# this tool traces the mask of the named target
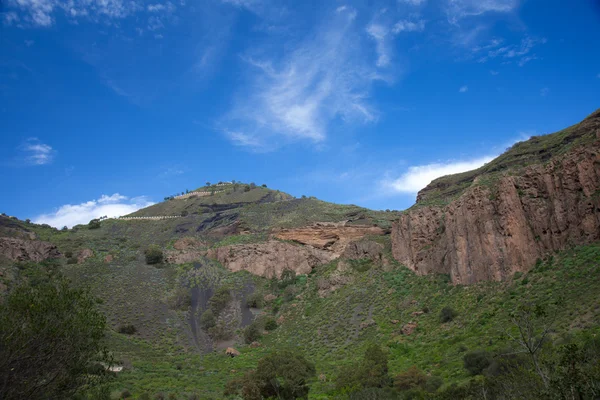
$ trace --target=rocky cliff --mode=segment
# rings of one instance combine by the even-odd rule
[[[61,255],[56,246],[51,243],[37,240],[30,240],[7,237],[0,237],[0,256],[13,261],[33,261],[38,262],[50,258],[59,258]]]
[[[419,274],[440,273],[449,274],[455,284],[469,284],[484,280],[503,280],[518,271],[528,271],[538,259],[555,250],[600,239],[600,110],[578,125],[552,135],[534,138],[515,146],[497,159],[478,170],[437,180],[419,193],[417,205],[401,215],[392,230],[393,257]]]

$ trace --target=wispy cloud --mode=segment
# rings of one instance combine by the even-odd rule
[[[408,5],[418,6],[425,3],[427,1],[425,0],[398,0],[399,3],[410,4]]]
[[[550,93],[550,89],[547,87],[545,87],[540,90],[540,96],[544,97],[548,95]]]
[[[459,90],[460,93],[465,93],[469,90],[468,86],[465,85],[465,86],[460,87]]]
[[[131,198],[116,193],[112,195],[102,195],[99,199],[93,200],[78,204],[68,204],[61,206],[52,213],[44,214],[38,216],[33,219],[35,223],[39,224],[44,223],[59,228],[64,226],[71,227],[75,225],[88,223],[91,220],[102,216],[115,217],[126,215],[134,212],[138,210],[155,204],[144,196]]]
[[[454,24],[458,23],[462,19],[473,16],[476,16],[491,12],[500,13],[506,13],[515,10],[519,4],[519,0],[448,0],[447,7],[447,13],[448,21]]]
[[[171,2],[151,4],[144,8],[142,0],[71,0],[67,1],[59,0],[8,0],[7,5],[10,11],[3,13],[4,24],[9,26],[20,21],[22,27],[28,26],[39,27],[48,27],[54,25],[56,13],[61,13],[71,20],[76,20],[80,18],[86,18],[96,22],[99,18],[109,19],[122,19],[134,14],[143,10],[153,13],[169,13],[175,9],[175,5]]]
[[[49,164],[53,161],[56,151],[51,146],[41,142],[38,138],[28,138],[19,148],[22,154],[22,161],[27,165],[37,166]]]
[[[425,20],[400,20],[395,24],[393,28],[393,32],[397,34],[401,32],[422,32],[425,28]]]
[[[238,145],[264,150],[276,148],[280,141],[306,140],[313,143],[323,142],[326,138],[329,123],[336,118],[346,121],[353,120],[364,122],[377,120],[377,113],[368,101],[370,85],[374,80],[382,79],[376,68],[369,66],[365,61],[360,35],[355,26],[356,11],[349,6],[333,12],[328,21],[281,59],[269,59],[247,56],[242,58],[257,72],[250,87],[238,95],[242,98],[221,122],[220,127],[229,139]]]
[[[522,66],[529,62],[539,58],[531,51],[538,45],[547,43],[547,39],[543,38],[535,38],[530,36],[523,38],[519,44],[507,45],[502,46],[502,41],[494,40],[490,43],[484,46],[476,47],[472,50],[476,53],[483,52],[484,55],[480,57],[478,61],[482,63],[486,62],[491,59],[501,58],[508,62],[515,60],[518,65]]]

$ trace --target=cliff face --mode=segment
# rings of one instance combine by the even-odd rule
[[[600,113],[596,113],[573,130],[576,135],[588,134],[586,143],[552,156],[548,161],[486,175],[475,176],[471,185],[446,206],[420,206],[407,211],[392,227],[392,254],[399,261],[419,274],[440,273],[449,274],[455,284],[469,284],[484,280],[503,280],[518,271],[526,271],[534,265],[537,259],[555,250],[600,239]],[[426,198],[428,193],[420,193],[419,198]],[[572,139],[565,135],[567,143]]]

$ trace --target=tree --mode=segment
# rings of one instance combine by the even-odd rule
[[[463,358],[464,368],[472,375],[478,375],[482,374],[484,370],[490,366],[491,362],[491,358],[490,354],[482,350],[478,350],[467,353]]]
[[[99,219],[92,219],[88,224],[88,228],[91,229],[97,229],[101,227],[101,224]]]
[[[161,263],[163,260],[163,253],[161,249],[156,245],[151,245],[146,249],[145,254],[146,263],[150,265],[157,264]]]
[[[260,327],[257,321],[254,321],[244,329],[244,339],[247,344],[251,344],[252,342],[256,341],[262,337],[262,335]]]
[[[388,356],[378,344],[370,344],[365,351],[363,358],[358,365],[354,364],[342,368],[336,380],[336,386],[338,390],[350,392],[368,388],[380,388],[387,387],[391,384],[388,372]]]
[[[450,307],[445,307],[441,310],[440,315],[440,322],[445,323],[452,321],[456,316],[456,312]]]
[[[388,374],[388,356],[378,344],[370,344],[365,351],[362,367],[364,375],[362,378],[362,385],[365,387],[384,387],[390,385],[390,380]]]
[[[534,306],[529,304],[523,304],[509,316],[512,322],[517,331],[517,334],[507,331],[508,336],[522,351],[528,355],[534,367],[536,372],[541,379],[547,389],[549,385],[548,375],[542,370],[539,360],[539,354],[542,348],[546,343],[548,336],[552,330],[555,317],[549,315],[545,308],[539,305]]]
[[[269,398],[289,400],[308,397],[309,389],[308,381],[316,375],[316,370],[314,364],[305,359],[302,355],[287,350],[283,350],[269,354],[258,361],[257,369],[247,374],[240,380],[235,380],[228,384],[224,394],[229,395],[241,393],[242,397],[246,400]]]
[[[412,366],[407,370],[397,375],[394,380],[394,386],[397,390],[401,391],[405,391],[418,388],[424,388],[427,381],[427,376],[420,370],[416,366]]]
[[[208,180],[206,183],[207,188],[209,186],[211,186],[211,184]]]
[[[65,278],[55,278],[35,286],[24,283],[14,289],[0,305],[0,398],[5,400],[18,399],[30,399],[69,398],[79,390],[89,385],[101,383],[108,375],[105,369],[99,364],[110,365],[111,360],[102,344],[106,325],[106,319],[97,308],[96,300],[88,291],[71,288]]]

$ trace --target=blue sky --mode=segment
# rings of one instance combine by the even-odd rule
[[[302,1],[270,0],[4,0],[0,12],[0,171],[4,187],[0,202],[0,212],[59,226],[85,222],[95,216],[124,214],[178,192],[212,182],[232,179],[266,185],[299,196],[309,194],[328,201],[356,204],[377,209],[405,209],[413,204],[417,191],[437,176],[479,167],[515,142],[536,134],[550,133],[577,122],[600,106],[600,3],[590,0],[567,2],[559,0],[400,0]]]

